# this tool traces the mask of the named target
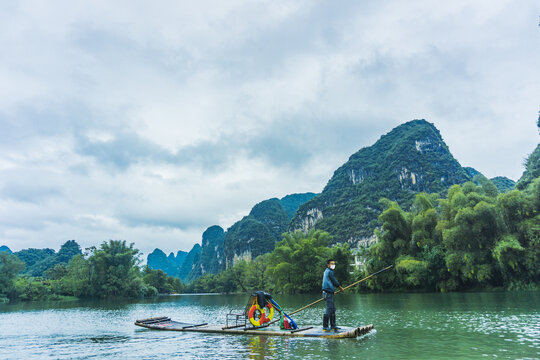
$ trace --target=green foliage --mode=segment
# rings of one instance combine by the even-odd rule
[[[302,233],[298,231],[297,232],[284,234],[283,240],[278,243],[274,252],[270,253],[267,271],[268,276],[272,278],[273,282],[269,285],[274,291],[279,292],[292,293],[296,292],[305,293],[312,292],[320,289],[322,272],[326,265],[326,260],[332,255],[331,250],[327,247],[331,239],[328,233],[320,231],[312,231],[306,236]]]
[[[512,180],[508,178],[500,176],[498,176],[491,179],[490,178],[491,181],[496,187],[500,193],[504,193],[514,189],[516,185],[515,181]]]
[[[540,178],[533,181],[525,191],[513,190],[500,195],[488,180],[477,175],[475,181],[453,186],[448,190],[446,199],[437,199],[436,195],[417,194],[410,212],[403,211],[396,202],[381,200],[385,209],[379,217],[383,229],[376,231],[378,242],[363,253],[367,260],[367,272],[373,272],[389,264],[395,264],[394,268],[369,281],[366,287],[377,290],[418,288],[428,290],[449,291],[491,286],[504,286],[508,288],[526,288],[540,281],[540,268],[538,260],[540,256]]]
[[[396,264],[396,270],[401,281],[408,285],[412,287],[417,287],[422,284],[426,283],[427,279],[428,262],[416,259],[410,256],[406,255],[401,257],[397,259]]]
[[[268,229],[276,241],[280,239],[282,233],[286,232],[289,224],[289,216],[281,204],[280,200],[275,198],[266,200],[255,205],[252,209],[249,215],[255,219],[268,227]]]
[[[17,296],[18,300],[29,301],[44,300],[48,298],[52,291],[49,283],[39,279],[24,277],[19,277],[15,282],[15,289]]]
[[[99,249],[91,248],[91,253],[87,261],[87,265],[89,269],[89,274],[90,296],[95,297],[127,296],[134,297],[138,296],[138,289],[131,287],[138,274],[138,267],[136,266],[139,262],[137,255],[139,250],[133,248],[133,243],[127,246],[125,241],[113,240],[107,242],[103,242]]]
[[[5,299],[13,299],[16,295],[14,282],[15,282],[17,274],[24,269],[25,265],[18,257],[7,252],[0,252],[0,298]],[[2,300],[3,303],[7,300]]]
[[[19,251],[14,254],[27,265],[26,266],[24,273],[31,276],[38,277],[46,276],[46,271],[58,264],[66,264],[76,255],[81,254],[80,246],[74,240],[70,240],[62,245],[58,253],[57,253],[52,249],[34,249],[32,248]]]
[[[525,162],[525,167],[526,169],[522,176],[516,185],[516,189],[522,190],[526,189],[528,185],[532,183],[534,179],[538,178],[540,175],[540,144],[538,144],[534,151],[528,157]]]
[[[350,279],[350,264],[353,256],[347,244],[331,247],[327,247],[331,240],[330,234],[322,231],[312,231],[306,235],[300,232],[283,234],[283,240],[278,243],[272,252],[262,255],[250,262],[242,261],[217,274],[206,274],[190,283],[186,288],[186,292],[250,292],[256,290],[265,290],[270,292],[287,293],[310,293],[320,291],[323,272],[328,258],[333,258],[337,265],[335,272],[339,282],[348,283]]]
[[[180,293],[184,290],[184,286],[179,278],[168,276],[161,270],[153,270],[146,266],[143,271],[143,281],[147,286],[152,287],[156,289],[157,293]]]
[[[251,216],[247,216],[240,221],[232,225],[227,231],[224,242],[224,255],[228,266],[232,266],[235,253],[236,254],[250,253],[252,258],[270,252],[274,249],[276,240],[274,234],[269,230],[268,226],[257,220]]]
[[[523,255],[524,249],[515,237],[511,235],[507,235],[497,242],[492,252],[493,257],[496,259],[502,273],[506,278],[513,278],[516,274],[521,272],[520,265],[520,261]]]

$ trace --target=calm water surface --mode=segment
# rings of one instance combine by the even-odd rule
[[[345,294],[336,296],[338,325],[353,326],[373,323],[376,330],[361,338],[340,340],[168,332],[154,331],[133,326],[136,319],[165,315],[183,322],[223,324],[226,312],[241,310],[247,302],[247,296],[188,295],[135,302],[79,301],[75,302],[27,303],[0,305],[0,359],[29,359],[38,358],[61,359],[93,358],[100,359],[166,359],[170,358],[219,359],[349,359],[393,359],[397,358],[420,359],[455,358],[540,358],[540,292],[421,294]],[[302,326],[311,325],[320,326],[323,310],[322,303],[295,315],[294,319]],[[275,296],[285,310],[292,311],[317,299],[316,295]]]

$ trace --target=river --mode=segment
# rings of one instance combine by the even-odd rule
[[[376,329],[362,338],[341,340],[167,332],[144,329],[133,324],[136,319],[165,315],[183,322],[223,324],[227,312],[241,310],[247,302],[247,295],[181,295],[141,301],[84,301],[10,304],[0,305],[0,359],[32,359],[37,358],[60,359],[166,359],[170,358],[201,359],[425,359],[452,358],[540,358],[540,291],[528,292],[503,292],[424,294],[342,294],[336,296],[338,325],[355,326],[373,323]],[[320,326],[323,310],[323,302],[292,316],[301,326],[314,325]],[[274,298],[289,312],[317,299],[317,295],[279,295]]]

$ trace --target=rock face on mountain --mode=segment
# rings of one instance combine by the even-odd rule
[[[321,194],[300,206],[290,225],[290,230],[301,230],[306,231],[312,228],[325,230],[334,235],[334,242],[348,242],[354,244],[362,243],[373,236],[373,231],[378,225],[377,218],[381,210],[379,199],[384,197],[397,202],[404,208],[410,206],[415,194],[421,192],[442,193],[453,184],[459,184],[471,179],[468,174],[451,154],[435,126],[424,120],[413,120],[397,127],[379,139],[374,145],[362,149],[351,156],[347,162],[337,169]]]
[[[202,236],[202,242],[200,258],[194,265],[186,278],[187,282],[197,278],[207,273],[215,274],[224,269],[225,267],[225,262],[223,252],[223,246],[225,235],[225,231],[219,226],[215,225],[206,229]]]
[[[517,183],[516,186],[517,189],[522,190],[526,188],[532,181],[540,175],[540,144],[538,144],[535,150],[530,154],[525,163],[526,168],[522,176]],[[539,120],[540,123],[540,117]]]

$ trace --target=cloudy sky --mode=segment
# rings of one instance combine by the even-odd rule
[[[435,124],[461,165],[473,167],[490,177],[502,175],[517,181],[523,172],[523,161],[539,141],[536,121],[540,107],[539,2],[506,0],[466,1],[258,1],[254,0],[202,1],[23,1],[0,1],[0,242],[15,251],[30,247],[58,249],[66,240],[76,239],[84,248],[112,238],[130,241],[145,254],[160,246],[165,251],[189,250],[209,225],[217,224],[227,228],[247,213],[256,202],[292,193],[321,191],[335,169],[361,148],[373,144],[379,137],[401,123],[421,117]]]

